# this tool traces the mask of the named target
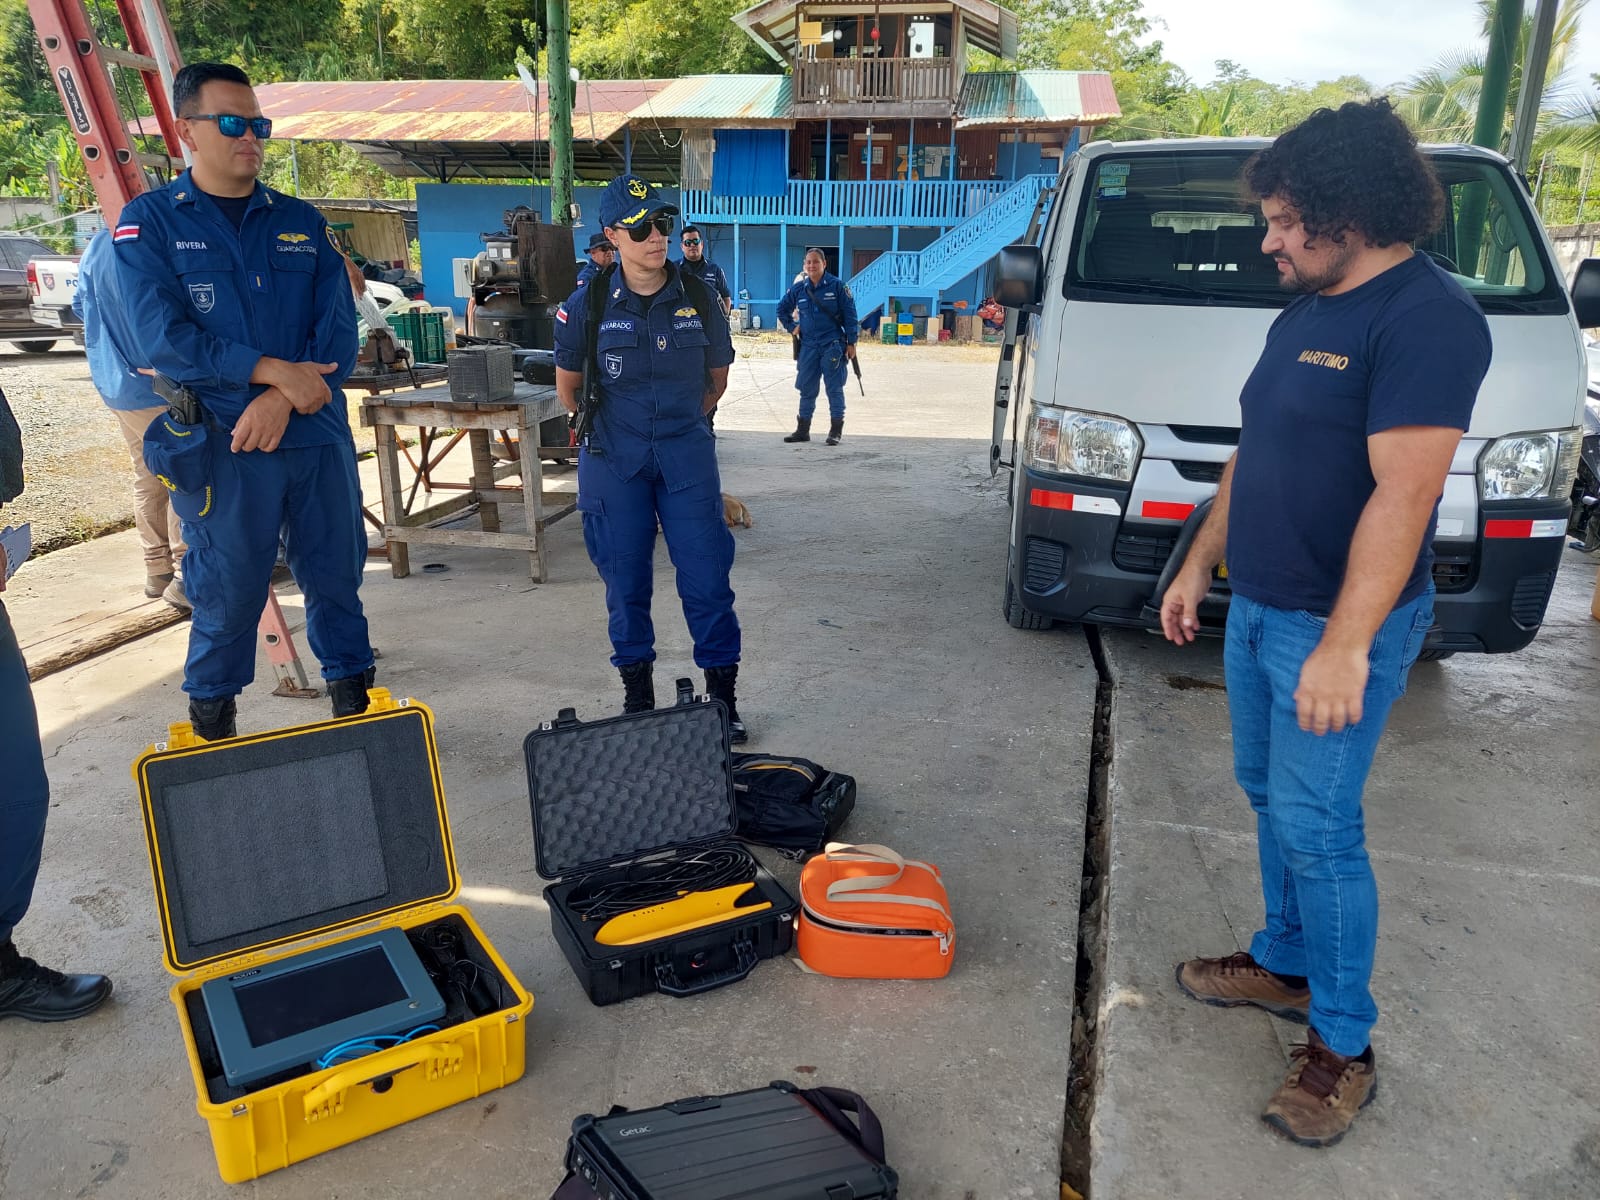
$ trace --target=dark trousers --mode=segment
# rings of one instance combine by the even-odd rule
[[[582,513],[586,547],[605,585],[614,667],[655,660],[654,629],[651,614],[656,533],[658,521],[672,561],[685,620],[694,643],[694,660],[701,669],[734,665],[741,660],[741,635],[729,576],[736,546],[723,517],[719,476],[713,452],[708,453],[704,471],[695,483],[675,491],[670,489],[653,462],[624,482],[604,460],[584,450],[580,455],[578,508]]]
[[[0,601],[0,943],[10,939],[13,928],[27,912],[40,865],[49,794],[37,718],[25,662],[4,605]]]
[[[236,695],[251,683],[255,673],[257,628],[282,539],[286,543],[288,563],[306,600],[306,634],[326,681],[360,676],[374,664],[367,623],[358,593],[366,558],[366,539],[353,446],[348,442],[233,454],[226,436],[209,438],[214,500],[205,517],[182,522],[188,549],[183,563],[185,591],[193,607],[184,691],[201,701]]]

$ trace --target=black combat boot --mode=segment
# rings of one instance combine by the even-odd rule
[[[797,426],[794,432],[782,439],[787,443],[810,442],[811,419],[797,418]]]
[[[655,698],[653,686],[653,664],[649,661],[624,665],[618,668],[624,687],[624,714],[650,711],[655,708]]]
[[[328,681],[328,691],[332,705],[332,715],[336,718],[365,713],[369,703],[368,690],[375,681],[375,667],[370,667],[359,675]]]
[[[729,713],[730,743],[738,745],[748,741],[748,732],[738,713],[736,702],[736,681],[738,673],[738,664],[705,669],[706,693],[723,703]]]
[[[68,975],[44,967],[28,958],[22,957],[9,940],[0,943],[0,1017],[15,1016],[42,1022],[69,1020],[86,1015],[102,1004],[112,991],[112,982],[103,975],[76,974]]]
[[[839,419],[831,421],[829,432],[826,439],[826,445],[831,446],[835,446],[839,444],[842,438],[843,423],[843,419]]]
[[[229,696],[205,700],[191,699],[189,705],[189,718],[195,734],[207,742],[213,742],[236,737],[236,697]]]

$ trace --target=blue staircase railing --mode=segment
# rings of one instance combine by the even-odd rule
[[[992,258],[1000,249],[1023,235],[1042,191],[1056,179],[1052,174],[1037,174],[1024,177],[974,214],[921,251],[887,251],[848,281],[859,313],[863,316],[885,305],[892,295],[930,296],[957,283]]]

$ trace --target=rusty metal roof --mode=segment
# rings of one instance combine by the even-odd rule
[[[274,119],[274,137],[323,141],[545,141],[548,128],[548,109],[543,95],[536,101],[518,81],[425,80],[421,81],[295,82],[262,85],[256,89],[264,114]],[[573,136],[593,140],[607,139],[624,128],[629,112],[669,85],[667,80],[578,82],[574,94]]]
[[[378,165],[396,175],[447,178],[462,174],[490,178],[526,178],[548,172],[549,113],[543,92],[537,101],[516,81],[417,80],[409,81],[292,82],[261,85],[256,90],[264,114],[274,119],[274,139],[349,142]],[[618,81],[579,81],[574,92],[573,134],[576,165],[580,178],[611,178],[621,167],[619,143],[632,111],[669,86],[669,80]],[[654,177],[658,171],[676,172],[677,156],[642,139],[635,149],[637,169]]]
[[[1003,126],[1010,127],[1092,125],[1111,121],[1122,115],[1109,74],[1101,72],[1085,72],[1030,70],[1019,72],[970,73],[964,77],[957,109],[957,127]]]
[[[791,78],[786,75],[704,75],[679,78],[633,111],[630,118],[637,124],[658,121],[664,127],[678,128],[717,124],[743,128],[763,125],[793,126]]]

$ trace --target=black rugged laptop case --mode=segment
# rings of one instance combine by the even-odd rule
[[[792,946],[797,901],[733,838],[735,811],[726,708],[718,701],[692,695],[692,685],[682,679],[677,706],[581,723],[570,708],[530,733],[524,741],[538,874],[552,883],[543,890],[556,939],[593,1004],[606,1005],[653,992],[676,996],[694,995],[745,978],[761,960],[785,954]],[[593,939],[600,923],[581,921],[566,904],[576,889],[624,873],[636,860],[690,855],[713,847],[734,849],[755,863],[757,891],[770,908],[705,928],[634,946],[605,946]]]
[[[761,1089],[720,1096],[689,1098],[655,1108],[598,1117],[585,1115],[575,1120],[566,1160],[567,1169],[587,1182],[599,1200],[894,1200],[898,1193],[897,1173],[873,1156],[882,1152],[882,1132],[870,1111],[855,1095],[823,1088],[807,1093],[781,1080]],[[851,1102],[859,1104],[859,1131],[838,1110]]]

